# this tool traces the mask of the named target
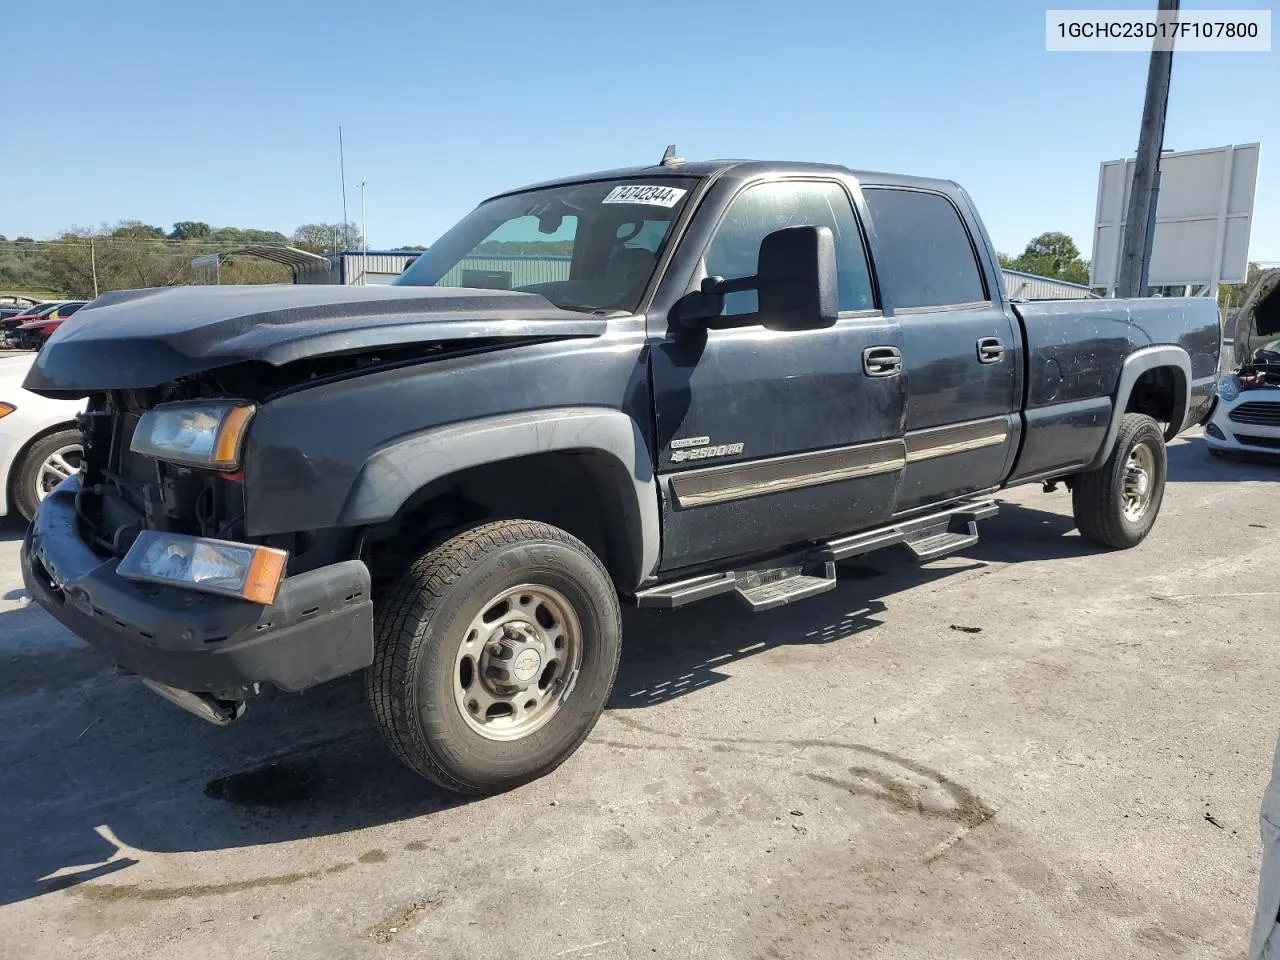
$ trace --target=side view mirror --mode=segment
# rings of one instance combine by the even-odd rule
[[[776,231],[767,235],[761,243],[757,275],[758,311],[764,328],[775,330],[799,330],[823,328],[833,325],[838,317],[838,287],[834,238],[831,229],[825,226],[797,226]]]
[[[683,323],[715,329],[760,325],[775,331],[798,331],[832,326],[838,318],[838,283],[833,232],[827,226],[796,226],[775,231],[765,236],[760,245],[756,275],[731,279],[708,277],[702,281],[700,290],[687,296],[680,312]],[[721,316],[724,294],[755,289],[758,299],[757,313],[726,317]]]

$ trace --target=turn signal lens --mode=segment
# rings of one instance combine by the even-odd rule
[[[0,402],[0,418],[3,418],[16,411],[17,408],[12,404],[4,402]]]
[[[285,572],[288,552],[274,548],[153,531],[144,531],[138,537],[116,570],[121,577],[160,583],[239,598],[266,606],[274,602]]]

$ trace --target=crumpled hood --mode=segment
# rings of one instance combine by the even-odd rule
[[[558,309],[542,296],[518,292],[421,286],[233,285],[144,289],[106,294],[77,312],[55,331],[40,352],[23,386],[46,395],[77,396],[98,390],[147,388],[196,373],[250,359],[278,366],[304,358],[420,343],[477,338],[594,337],[606,332],[605,318]]]

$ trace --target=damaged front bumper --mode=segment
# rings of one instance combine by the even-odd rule
[[[29,595],[64,625],[127,670],[140,675],[171,700],[212,722],[226,722],[239,714],[240,706],[264,681],[287,691],[298,691],[369,666],[373,650],[373,615],[368,568],[359,560],[342,561],[287,578],[270,606],[173,587],[122,579],[116,573],[118,559],[102,559],[81,538],[75,504],[80,481],[74,477],[60,484],[43,502],[21,548],[20,564]],[[183,693],[193,694],[204,709],[194,705]]]

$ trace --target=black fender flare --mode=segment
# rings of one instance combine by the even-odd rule
[[[1134,387],[1140,377],[1150,370],[1166,367],[1176,369],[1173,417],[1165,432],[1166,442],[1173,439],[1187,427],[1191,399],[1192,369],[1190,356],[1182,347],[1171,345],[1143,347],[1131,354],[1124,360],[1114,393],[1111,417],[1101,448],[1094,458],[1084,469],[1091,470],[1102,466],[1109,457]]]
[[[374,452],[363,465],[347,497],[337,522],[341,526],[364,526],[390,520],[413,495],[431,483],[467,469],[538,453],[592,453],[606,457],[618,468],[611,473],[620,479],[613,493],[622,508],[628,569],[633,572],[637,585],[655,572],[660,558],[661,534],[658,489],[648,446],[636,420],[619,410],[595,407],[565,407],[480,418],[434,428],[403,437]]]

